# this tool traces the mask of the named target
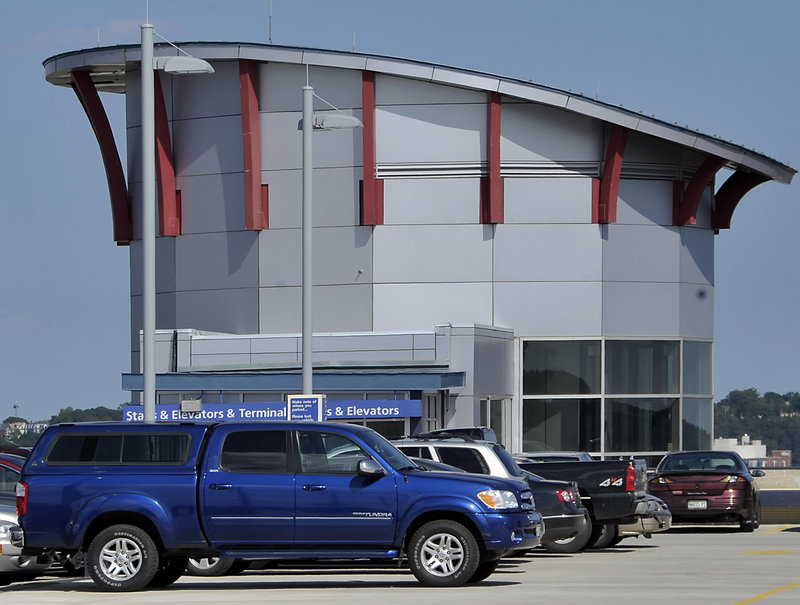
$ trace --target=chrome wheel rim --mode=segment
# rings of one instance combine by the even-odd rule
[[[103,546],[99,559],[99,565],[104,575],[115,580],[127,580],[133,578],[140,571],[143,560],[142,550],[136,542],[127,538],[119,537],[111,540]]]
[[[422,546],[420,557],[423,568],[433,576],[442,577],[452,576],[463,564],[465,552],[462,544],[454,535],[446,533],[437,533],[426,539]]]
[[[210,558],[195,559],[191,559],[195,567],[202,570],[208,570],[214,567],[218,564],[220,559],[217,557],[208,557]]]

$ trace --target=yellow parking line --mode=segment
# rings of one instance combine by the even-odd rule
[[[794,584],[785,586],[778,588],[772,590],[753,597],[749,599],[735,603],[734,605],[745,605],[759,601],[773,595],[789,589],[800,587],[800,583],[796,583]]]
[[[769,533],[773,533],[783,531],[787,529],[789,529],[793,527],[793,525],[786,525],[786,526],[763,532],[767,534]]]
[[[776,555],[789,554],[793,554],[797,551],[787,550],[765,550],[763,551],[747,551],[746,554],[765,555]]]

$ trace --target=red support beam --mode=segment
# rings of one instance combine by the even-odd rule
[[[375,113],[375,72],[363,71],[362,76],[362,111],[363,133],[363,175],[362,198],[362,225],[382,225],[384,221],[384,193],[383,180],[376,177],[376,136]]]
[[[721,158],[714,156],[709,156],[705,161],[698,169],[687,187],[680,203],[676,225],[680,226],[687,225],[694,225],[696,222],[696,216],[702,194],[720,168],[727,162]]]
[[[244,171],[245,217],[245,227],[249,230],[269,229],[268,187],[261,184],[262,172],[259,109],[257,90],[258,90],[258,62],[247,60],[240,60],[239,65],[241,100]]]
[[[158,71],[154,71],[154,100],[156,156],[157,189],[159,202],[158,213],[160,232],[161,236],[178,236],[181,232],[181,223],[180,212],[176,190],[176,184],[170,131],[165,99]]]
[[[769,180],[766,175],[738,170],[729,177],[719,189],[715,197],[714,210],[712,214],[712,228],[716,230],[723,229],[729,229],[734,210],[745,194],[758,185]]]
[[[501,155],[500,151],[502,106],[500,93],[490,93],[488,109],[487,176],[482,184],[481,207],[481,222],[491,224],[504,222],[504,206],[503,183],[501,176]]]
[[[628,133],[628,129],[618,125],[614,125],[610,135],[605,157],[605,163],[601,182],[598,202],[593,208],[593,221],[599,223],[611,223],[616,222],[617,206],[621,170]]]
[[[129,245],[133,237],[133,232],[130,208],[125,177],[119,155],[107,115],[94,85],[88,72],[80,71],[73,71],[71,85],[83,108],[89,120],[100,148],[106,174],[112,212],[113,232],[114,241],[119,245]]]

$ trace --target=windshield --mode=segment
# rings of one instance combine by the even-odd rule
[[[406,470],[420,468],[402,452],[378,433],[371,431],[360,432],[360,437],[373,449],[395,470]]]

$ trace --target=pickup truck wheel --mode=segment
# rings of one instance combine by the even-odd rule
[[[589,548],[598,549],[602,549],[611,546],[617,535],[617,526],[614,524],[596,524],[592,526],[592,533],[589,542]]]
[[[173,556],[171,557],[161,557],[159,568],[148,586],[150,588],[158,588],[167,586],[175,582],[184,574],[187,562],[187,557]]]
[[[159,568],[159,556],[154,542],[147,532],[138,527],[129,525],[114,525],[100,532],[92,541],[89,548],[86,562],[92,579],[100,588],[110,591],[133,591],[142,589],[149,585]]]
[[[586,548],[589,543],[592,533],[592,524],[586,522],[581,529],[574,537],[548,542],[543,542],[542,545],[547,552],[556,553],[574,553],[579,552]]]
[[[486,579],[495,571],[499,564],[500,560],[493,560],[480,563],[477,569],[473,575],[467,582],[471,584],[478,583]]]
[[[421,583],[430,586],[444,586],[449,587],[465,585],[477,573],[480,562],[480,554],[476,539],[468,529],[460,523],[448,520],[427,522],[413,534],[409,543],[409,566],[412,572]]]
[[[191,576],[211,577],[222,576],[230,571],[237,559],[222,557],[208,557],[206,558],[189,558],[186,567],[186,572]]]

